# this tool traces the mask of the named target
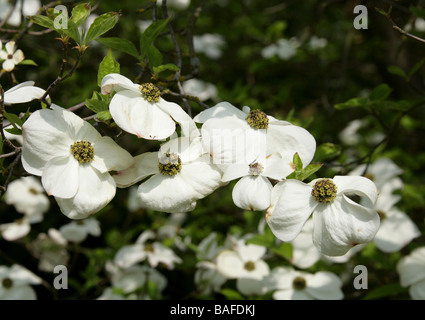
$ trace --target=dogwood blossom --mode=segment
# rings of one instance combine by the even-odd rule
[[[40,99],[45,93],[45,90],[34,86],[35,82],[33,81],[26,81],[15,86],[11,88],[4,92],[4,104],[6,105],[29,102],[36,99]]]
[[[285,162],[288,163],[293,159],[295,153],[298,153],[304,166],[310,163],[314,155],[316,147],[316,143],[314,137],[305,129],[301,127],[293,125],[287,121],[279,120],[266,114],[260,110],[252,110],[248,107],[245,107],[241,110],[227,102],[221,102],[213,107],[203,111],[193,118],[195,121],[203,124],[201,130],[203,143],[205,148],[212,156],[215,163],[225,166],[231,164],[243,164],[250,163],[274,153],[279,153]],[[281,179],[286,178],[283,175]]]
[[[216,258],[216,267],[218,272],[227,279],[237,279],[236,284],[239,291],[244,294],[248,295],[261,294],[265,293],[265,288],[262,282],[263,278],[269,274],[270,270],[268,264],[262,259],[265,254],[267,249],[265,247],[252,244],[246,244],[245,239],[234,239],[232,249],[225,249],[218,254]]]
[[[333,273],[325,271],[320,271],[313,274],[296,270],[291,267],[275,267],[270,274],[265,280],[269,290],[273,291],[273,299],[278,300],[341,300],[344,296],[341,289],[342,283],[338,276]]]
[[[197,79],[193,78],[194,79],[189,79],[183,82],[182,86],[185,93],[196,97],[201,101],[205,101],[207,100],[212,99],[213,101],[217,99],[218,91],[217,87],[214,84],[210,83]]]
[[[1,41],[0,44],[0,60],[4,60],[2,66],[3,69],[8,72],[12,71],[15,67],[15,66],[24,60],[24,55],[21,49],[16,49],[16,45],[15,41],[10,41],[5,44],[5,49],[4,51],[1,47]]]
[[[125,169],[132,164],[133,160],[132,156],[109,137],[103,136],[91,125],[73,113],[53,104],[51,109],[36,110],[23,125],[23,136],[22,163],[25,170],[34,175],[41,176],[42,185],[48,194],[54,196],[63,214],[72,219],[83,219],[105,207],[115,195],[116,185],[108,171]]]
[[[374,239],[374,243],[376,244],[377,248],[384,252],[394,252],[398,251],[409,243],[415,238],[419,237],[421,233],[414,221],[404,212],[399,209],[396,204],[400,199],[401,195],[394,195],[392,192],[393,187],[389,184],[385,184],[380,191],[380,194],[375,204],[374,208],[378,213],[380,217],[380,227]]]
[[[21,25],[22,21],[21,17],[25,18],[31,16],[35,15],[40,8],[41,4],[39,0],[27,0],[23,1],[16,1],[14,4],[13,10],[7,20],[7,24],[17,27]],[[9,11],[12,10],[12,2],[5,0],[0,0],[0,20],[4,20],[9,14]]]
[[[25,268],[19,265],[15,264],[10,267],[0,266],[0,300],[36,300],[37,298],[36,293],[30,285],[36,285],[41,284],[42,280],[37,276]]]
[[[138,137],[151,140],[161,140],[169,137],[175,132],[176,128],[175,122],[179,123],[182,129],[182,134],[189,137],[199,136],[199,131],[192,119],[178,104],[164,100],[160,95],[160,91],[153,83],[138,84],[134,83],[129,79],[119,74],[114,73],[106,75],[102,80],[101,85],[101,90],[102,94],[109,94],[116,91],[109,105],[109,110],[113,119],[121,129]]]
[[[224,38],[221,34],[216,34],[206,33],[202,35],[193,35],[193,43],[195,52],[205,54],[209,58],[214,60],[219,59],[222,55],[224,47],[226,43]]]
[[[185,137],[181,137],[169,141],[163,144],[158,152],[149,152],[136,156],[134,165],[127,169],[122,171],[118,171],[114,177],[119,187],[127,187],[144,179],[150,177],[139,185],[137,193],[140,199],[145,206],[153,210],[174,213],[181,213],[191,211],[195,208],[197,200],[204,198],[215,190],[222,184],[221,179],[221,173],[215,166],[210,163],[210,155],[204,151],[200,137],[192,139]]]
[[[396,268],[398,273],[400,277],[400,282],[402,287],[409,287],[409,293],[412,299],[417,300],[425,300],[425,247],[418,247],[412,251],[409,255],[402,257],[399,261]]]
[[[288,160],[284,160],[279,153],[274,153],[250,163],[240,164],[229,164],[224,171],[222,181],[225,182],[240,178],[233,188],[232,193],[232,197],[234,202],[237,207],[247,210],[255,211],[266,210],[270,205],[271,191],[273,187],[269,179],[273,179],[279,181],[290,174],[294,170],[292,162]]]
[[[14,206],[17,212],[21,213],[29,217],[33,217],[30,219],[35,222],[41,221],[43,214],[50,208],[50,203],[40,182],[38,179],[32,176],[27,176],[11,181],[5,193],[5,200],[6,204]]]
[[[39,270],[47,272],[52,272],[57,265],[67,265],[69,260],[69,255],[66,247],[68,243],[67,241],[57,229],[51,228],[45,233],[40,233],[37,237],[32,243],[31,250],[32,254],[39,260],[38,266]]]
[[[282,241],[292,241],[300,232],[307,219],[313,214],[313,242],[320,252],[325,255],[334,256],[342,255],[355,245],[372,241],[380,225],[379,216],[375,210],[358,204],[347,196],[354,194],[367,197],[371,203],[375,203],[378,195],[375,184],[369,179],[358,176],[336,176],[332,179],[316,179],[307,184],[297,180],[289,179],[278,183],[272,191],[271,205],[266,214],[266,220],[275,236]]]
[[[151,267],[155,267],[160,263],[161,263],[170,269],[174,269],[174,264],[182,262],[181,258],[176,255],[173,250],[156,241],[151,241],[155,238],[155,234],[148,229],[139,236],[134,244],[124,246],[118,250],[114,258],[114,263],[121,268],[128,268],[147,259]]]
[[[79,243],[83,241],[90,235],[97,237],[101,234],[100,224],[98,220],[94,218],[87,218],[82,220],[72,221],[67,224],[60,227],[59,231],[63,236],[63,237],[69,241]]]

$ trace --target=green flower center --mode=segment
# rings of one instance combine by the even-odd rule
[[[147,243],[146,245],[145,243],[143,250],[146,252],[152,252],[152,253],[154,252],[154,248],[152,244],[151,243]]]
[[[257,110],[252,110],[248,113],[247,120],[248,124],[253,128],[258,129],[267,129],[268,127],[268,119],[267,114],[260,110],[256,109]]]
[[[317,201],[321,203],[330,203],[335,199],[337,192],[337,187],[334,182],[330,179],[324,178],[325,179],[321,179],[316,182],[311,193],[312,197]]]
[[[90,142],[89,142],[85,140],[80,140],[73,143],[70,148],[70,152],[73,154],[74,158],[78,160],[81,163],[87,163],[91,162],[94,158],[94,149]]]
[[[158,167],[160,172],[164,175],[173,176],[180,172],[182,168],[181,160],[177,154],[167,152],[159,158],[159,162]]]
[[[9,278],[5,278],[1,281],[3,282],[1,283],[3,288],[9,289],[12,288],[13,284],[13,280]]]
[[[303,277],[299,276],[293,280],[293,281],[292,285],[295,290],[301,290],[305,288],[306,286],[306,281]]]
[[[244,265],[244,269],[248,270],[246,271],[251,271],[255,270],[255,266],[254,262],[250,261],[246,262]]]
[[[379,216],[381,221],[383,221],[386,217],[385,211],[384,213],[382,210],[377,210],[377,212]]]
[[[158,102],[160,98],[160,91],[154,84],[150,83],[145,83],[141,85],[140,85],[139,89],[142,94],[143,98],[149,102]]]
[[[254,176],[258,176],[259,175],[263,172],[264,168],[260,163],[256,162],[254,163],[249,165],[249,174]]]

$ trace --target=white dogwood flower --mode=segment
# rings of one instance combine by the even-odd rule
[[[374,242],[381,251],[389,253],[398,251],[409,243],[415,238],[419,237],[421,233],[419,229],[412,219],[404,212],[399,209],[396,204],[401,198],[401,196],[393,194],[391,184],[387,184],[380,190],[380,194],[375,204],[374,208],[378,213],[381,220],[379,229],[374,239]]]
[[[250,163],[241,164],[237,163],[228,165],[224,170],[222,181],[225,182],[240,178],[233,188],[232,193],[232,197],[234,202],[237,207],[247,210],[256,211],[266,210],[270,205],[272,185],[269,178],[280,181],[290,174],[294,169],[292,162],[289,159],[285,161],[278,152],[256,160]]]
[[[266,214],[266,220],[275,236],[282,241],[292,241],[300,232],[307,219],[313,214],[313,243],[321,253],[330,256],[344,255],[349,249],[355,245],[372,241],[380,225],[380,220],[376,210],[360,205],[353,201],[348,196],[354,194],[367,197],[371,203],[375,203],[378,195],[377,188],[371,180],[360,176],[336,176],[332,179],[316,179],[308,184],[292,179],[280,182],[272,189],[271,205]]]
[[[11,88],[4,92],[4,104],[7,105],[27,102],[41,98],[45,94],[45,90],[34,86],[35,82],[33,81],[26,81],[15,86]],[[1,102],[1,96],[0,99]]]
[[[425,300],[425,247],[418,247],[412,251],[409,255],[402,257],[399,261],[396,268],[398,273],[399,273],[401,286],[405,287],[409,287],[409,293],[412,299],[417,300]]]
[[[25,268],[19,265],[15,264],[10,267],[0,266],[0,300],[36,300],[37,298],[36,293],[30,285],[36,285],[41,284],[42,280],[37,276]]]
[[[122,268],[128,268],[142,261],[147,260],[151,267],[157,267],[160,262],[169,269],[173,269],[175,263],[180,263],[182,262],[181,258],[176,255],[173,250],[165,246],[161,243],[153,240],[155,236],[153,232],[148,229],[139,236],[134,244],[124,246],[118,250],[114,258],[114,264]]]
[[[41,221],[44,213],[48,211],[50,204],[49,200],[39,180],[31,175],[14,180],[10,182],[5,193],[5,200],[6,204],[14,206],[17,212],[24,214],[28,217],[32,217],[32,221]]]
[[[148,177],[150,178],[140,184],[137,191],[139,198],[146,207],[153,210],[174,213],[181,213],[191,211],[196,207],[196,201],[205,197],[221,186],[221,172],[210,163],[210,155],[204,151],[200,138],[191,139],[186,137],[181,137],[169,141],[163,144],[158,152],[147,152],[135,157],[135,164],[126,170],[119,171],[114,177],[119,187],[126,187],[138,182]]]
[[[17,27],[21,25],[22,21],[22,18],[26,19],[26,17],[36,15],[41,6],[40,0],[30,0],[11,2],[7,0],[0,0],[0,20],[3,21],[8,16],[7,24]],[[10,10],[13,10],[10,15],[9,14]]]
[[[199,136],[199,131],[192,119],[178,104],[164,100],[160,95],[160,91],[153,83],[136,84],[129,79],[119,74],[113,73],[107,75],[102,79],[101,86],[101,90],[102,94],[108,94],[116,92],[111,101],[109,106],[109,110],[113,119],[121,129],[138,137],[151,140],[161,140],[170,137],[176,130],[176,122],[179,123],[182,129],[182,134],[190,137]]]
[[[47,233],[40,233],[34,241],[32,241],[31,251],[34,256],[39,260],[38,266],[39,270],[51,273],[57,265],[67,265],[69,260],[69,255],[66,247],[68,243],[67,241],[57,229],[50,228]]]
[[[313,274],[296,270],[291,267],[277,267],[272,270],[270,274],[265,280],[265,282],[270,291],[274,291],[273,295],[273,299],[278,300],[341,300],[343,297],[343,293],[341,289],[342,283],[338,276],[333,273],[325,271],[320,271]]]
[[[78,243],[84,241],[89,234],[96,237],[100,236],[101,232],[100,225],[98,220],[94,218],[88,218],[80,220],[73,221],[59,228],[59,232],[62,234],[65,239],[69,241]]]
[[[8,72],[12,71],[15,67],[15,66],[24,60],[24,55],[21,49],[16,49],[16,45],[15,41],[10,41],[5,44],[5,50],[1,49],[1,41],[0,44],[0,60],[4,60],[2,66],[3,69]]]
[[[115,195],[116,189],[116,183],[108,171],[125,169],[132,164],[133,158],[127,151],[123,149],[109,137],[103,136],[90,124],[71,112],[53,104],[51,109],[43,109],[35,111],[23,125],[23,136],[22,163],[25,170],[34,175],[41,176],[42,185],[48,194],[54,196],[62,212],[71,219],[83,219],[105,207]]]
[[[295,153],[298,153],[304,166],[308,165],[311,161],[314,155],[316,147],[316,143],[314,137],[305,129],[301,127],[293,125],[286,121],[276,119],[257,109],[252,110],[248,107],[244,107],[242,111],[227,102],[221,102],[213,107],[203,111],[194,118],[195,122],[203,123],[201,131],[205,149],[212,155],[214,163],[226,166],[232,164],[246,164],[274,153],[279,153],[285,161],[292,161]]]

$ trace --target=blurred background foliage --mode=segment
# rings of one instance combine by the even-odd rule
[[[412,26],[421,15],[425,16],[425,1],[342,1],[337,0],[271,1],[192,0],[186,9],[168,6],[171,22],[182,53],[182,73],[215,85],[218,90],[218,99],[203,101],[209,107],[220,101],[227,101],[240,108],[245,105],[263,110],[270,115],[304,127],[315,137],[318,145],[331,143],[330,155],[314,159],[325,164],[315,175],[325,178],[346,173],[361,163],[370,163],[381,157],[389,157],[403,170],[400,208],[412,218],[424,235],[425,199],[425,134],[424,115],[425,93],[423,63],[425,43],[402,35],[376,7],[386,12],[392,7],[391,18],[401,28]],[[170,215],[142,209],[130,213],[127,206],[129,189],[118,189],[115,199],[96,216],[101,223],[102,237],[89,239],[83,244],[85,251],[74,247],[71,290],[59,291],[59,298],[93,299],[100,295],[106,277],[102,266],[121,246],[132,243],[141,232],[147,229],[158,229]],[[257,233],[258,222],[265,217],[263,212],[244,212],[233,204],[231,193],[233,182],[198,202],[196,209],[188,215],[183,227],[195,245],[212,232],[217,232],[223,240],[228,233]],[[352,267],[357,264],[367,265],[369,272],[369,290],[355,290],[349,280],[343,289],[347,300],[364,298],[373,290],[390,285],[394,290],[383,294],[386,298],[408,298],[407,291],[399,288],[395,265],[400,257],[425,243],[425,237],[421,236],[397,253],[383,254],[371,244],[348,264],[326,265],[318,261],[309,271],[328,270],[353,278]],[[34,60],[38,66],[18,66],[14,73],[18,82],[33,80],[38,87],[46,88],[56,79],[61,63],[62,46],[55,31],[36,36],[24,34],[17,43],[28,59]],[[99,65],[110,49],[97,42],[91,42],[75,73],[49,93],[53,102],[66,108],[82,103],[98,90],[97,77]],[[128,39],[138,47],[141,21],[150,22],[153,16],[152,1],[107,1],[91,2],[93,13],[119,12],[120,18],[115,27],[103,36]],[[10,242],[0,239],[0,263],[10,263],[11,256],[31,270],[37,270],[37,260],[27,252],[26,245],[40,233],[67,223],[68,219],[61,214],[53,200],[52,207],[42,223],[33,227],[30,234],[23,241]],[[177,252],[185,261],[173,270],[160,269],[170,281],[163,296],[170,298],[200,298],[194,294],[193,276],[196,260],[193,252]],[[213,59],[201,52],[195,54],[200,63],[198,73],[194,68],[196,61],[191,53],[187,25],[193,35],[218,34],[224,39],[221,56]],[[112,48],[112,55],[120,65],[121,74],[133,80],[142,74],[148,82],[146,70],[135,57]],[[296,53],[286,60],[276,56],[266,58],[262,55],[263,49],[283,38],[296,43]],[[158,143],[139,140],[124,133],[117,141],[134,155],[157,149]],[[163,55],[163,63],[176,64],[175,48],[166,30],[156,40],[155,45]],[[366,121],[359,131],[360,140],[354,145],[348,145],[341,141],[340,134],[355,119]],[[353,8],[361,3],[368,8],[368,29],[355,30]],[[382,83],[392,90],[374,91],[378,96],[376,103],[370,104],[363,103],[349,107],[343,103],[357,97],[366,97]],[[0,206],[0,220],[3,224],[17,217],[14,208],[2,202]],[[100,121],[97,126],[102,133],[115,136],[119,131]],[[0,80],[5,89],[13,86],[12,79],[5,73]],[[204,109],[203,105],[190,101],[191,113],[195,115]],[[94,114],[91,110],[82,107],[76,113],[84,118]],[[325,45],[312,49],[311,39],[321,38]],[[76,58],[77,49],[70,49],[67,56],[71,65]],[[165,99],[177,101],[184,108],[181,97],[164,94]],[[39,287],[39,298],[49,298],[50,294],[45,288]],[[172,92],[178,92],[177,83],[171,81],[166,84]],[[0,32],[2,40],[13,39],[14,33]],[[288,264],[287,257],[275,257],[275,264]],[[12,173],[17,177],[25,173],[19,164]],[[410,29],[411,33],[425,38],[425,31]],[[399,70],[407,74],[417,65],[416,71],[408,80]],[[33,24],[30,31],[41,31],[46,29]],[[25,113],[28,103],[15,109]],[[70,11],[77,2],[65,2]],[[162,11],[159,5],[155,14],[161,19]],[[30,104],[33,112],[39,106],[35,101]],[[3,169],[13,159],[3,159]],[[44,274],[46,281],[51,282],[52,274]],[[382,143],[371,136],[386,138]],[[2,179],[6,179],[8,172],[4,169]],[[219,293],[214,298],[223,298]]]

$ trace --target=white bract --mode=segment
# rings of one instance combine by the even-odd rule
[[[193,78],[194,79],[189,79],[183,82],[182,87],[186,94],[197,97],[201,101],[205,101],[211,99],[216,101],[218,92],[217,88],[214,84]]]
[[[273,153],[279,153],[280,155],[287,164],[292,161],[295,153],[298,153],[304,166],[308,165],[311,161],[314,155],[316,147],[316,143],[314,138],[308,131],[301,127],[293,125],[287,121],[279,120],[266,114],[260,110],[252,110],[248,107],[244,107],[242,111],[227,102],[221,102],[213,107],[203,111],[194,118],[195,122],[203,123],[201,131],[203,143],[206,150],[212,155],[214,163],[226,166],[232,164],[249,164],[261,158],[264,158]],[[281,179],[286,177],[284,174]]]
[[[0,60],[4,60],[2,66],[3,69],[8,72],[12,71],[15,67],[18,64],[24,60],[24,55],[21,49],[16,50],[16,45],[14,41],[10,41],[5,44],[5,48],[3,51],[2,47],[1,42],[0,40]]]
[[[44,213],[48,211],[50,204],[49,200],[39,180],[31,175],[14,180],[10,182],[5,193],[5,202],[9,205],[13,205],[17,212],[21,213],[31,218],[32,221],[41,221]]]
[[[235,205],[242,209],[254,211],[266,210],[270,205],[271,191],[273,187],[269,179],[280,180],[290,174],[294,169],[291,161],[283,159],[279,153],[274,153],[262,158],[259,158],[250,163],[240,164],[229,164],[224,170],[222,181],[227,182],[236,179],[241,178],[235,185],[232,192],[232,197]]]
[[[22,103],[28,102],[36,99],[40,99],[45,93],[45,90],[34,86],[35,82],[33,81],[26,81],[15,86],[4,92],[4,104],[6,105]]]
[[[39,0],[27,0],[21,1],[11,2],[7,0],[0,0],[0,19],[3,23],[3,21],[9,14],[10,10],[14,9],[13,10],[7,20],[7,24],[17,27],[21,25],[22,21],[21,17],[25,18],[36,14],[40,8],[41,4]],[[12,3],[15,3],[14,7],[12,9]]]
[[[291,241],[292,249],[292,258],[290,261],[295,267],[302,269],[306,269],[314,265],[318,261],[320,260],[321,254],[314,245],[312,236],[313,234],[313,219],[309,218],[305,223],[301,231],[294,240]]]
[[[399,274],[400,278],[400,282],[403,287],[409,287],[409,293],[412,299],[419,300],[425,300],[425,247],[418,247],[412,251],[409,255],[405,256],[399,260],[396,269]]]
[[[131,165],[133,161],[132,156],[109,137],[103,136],[90,124],[71,112],[53,104],[51,109],[44,109],[35,111],[23,125],[23,136],[22,163],[25,170],[34,175],[40,176],[44,188],[48,194],[54,196],[62,212],[71,219],[82,219],[97,212],[107,205],[115,196],[116,184],[108,171],[125,169]]]
[[[67,241],[57,229],[50,228],[47,233],[40,233],[37,237],[32,243],[31,250],[35,257],[39,259],[38,268],[43,271],[48,272],[53,272],[54,268],[59,265],[67,265],[69,260],[69,255],[66,249]]]
[[[336,176],[332,179],[317,179],[308,184],[292,179],[280,182],[272,190],[271,206],[267,211],[266,218],[267,222],[275,236],[282,241],[292,241],[300,232],[307,219],[313,214],[313,243],[322,254],[333,256],[343,255],[353,246],[372,241],[380,225],[379,216],[375,210],[358,204],[352,200],[348,196],[353,194],[367,197],[371,203],[375,203],[378,195],[377,189],[373,182],[366,178],[358,176]]]
[[[59,228],[59,230],[63,237],[69,241],[78,243],[84,241],[89,234],[96,237],[100,236],[101,232],[99,221],[94,218],[88,218],[80,220],[76,221],[73,221]]]
[[[342,283],[338,276],[333,273],[325,271],[320,271],[313,274],[295,270],[290,267],[277,267],[272,270],[270,274],[264,281],[269,289],[273,291],[273,299],[278,300],[341,300],[343,297],[343,293],[341,289]]]
[[[377,248],[387,253],[396,252],[403,248],[415,238],[420,236],[421,232],[411,218],[404,212],[397,208],[396,203],[400,200],[401,196],[392,194],[392,185],[387,183],[380,191],[380,194],[374,208],[378,213],[381,220],[380,227],[374,239],[374,243],[376,244]]]
[[[10,267],[0,266],[0,300],[36,300],[37,298],[36,293],[30,285],[36,285],[41,284],[42,280],[37,276],[20,265],[15,264]]]
[[[124,246],[118,250],[114,258],[114,263],[121,268],[128,268],[147,259],[151,267],[156,267],[160,262],[169,269],[173,269],[175,263],[181,263],[182,261],[174,252],[173,250],[156,241],[152,241],[155,237],[152,231],[148,230],[140,235],[134,244]]]
[[[164,100],[160,95],[159,89],[151,83],[139,84],[134,83],[129,79],[119,74],[114,73],[106,75],[102,80],[101,87],[102,94],[108,94],[116,92],[112,98],[109,106],[109,110],[113,119],[121,129],[138,137],[151,140],[161,140],[169,137],[176,131],[176,122],[180,124],[182,130],[182,134],[189,137],[199,136],[199,131],[192,119],[178,104]]]
[[[245,243],[246,239],[235,239],[231,238],[233,248],[224,250],[219,253],[216,258],[216,270],[224,277],[228,279],[236,279],[236,286],[239,292],[247,296],[264,294],[267,291],[263,283],[263,279],[269,274],[270,270],[268,264],[263,259],[263,258],[267,251],[266,247]]]
[[[202,35],[197,35],[193,36],[193,43],[195,52],[204,54],[211,59],[219,59],[222,55],[223,49],[226,43],[224,38],[221,34],[217,34],[206,33]]]
[[[145,206],[153,210],[174,213],[181,213],[191,211],[195,208],[197,200],[204,198],[218,188],[221,184],[221,172],[211,163],[209,154],[204,151],[200,138],[191,139],[186,137],[181,137],[169,141],[163,144],[158,152],[150,152],[144,153],[135,157],[135,164],[126,170],[119,171],[114,177],[119,187],[126,187],[138,182],[148,177],[150,178],[140,184],[137,191],[139,198]]]

